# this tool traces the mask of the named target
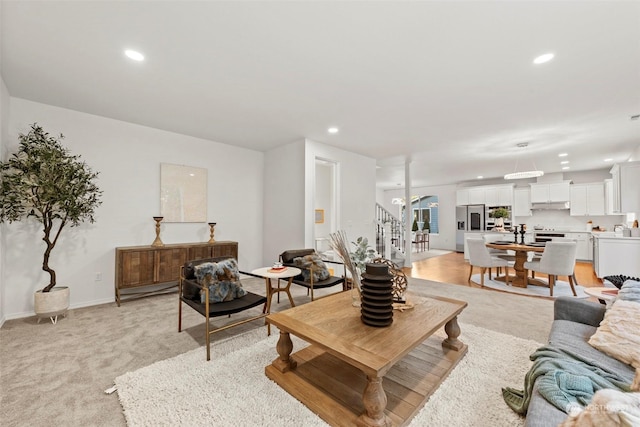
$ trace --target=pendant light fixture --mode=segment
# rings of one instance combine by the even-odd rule
[[[518,172],[518,158],[516,158],[515,168],[513,173],[505,174],[504,177],[505,180],[518,179],[533,178],[543,176],[544,172],[536,168],[535,164],[532,159],[533,170],[531,170]],[[528,143],[524,142],[519,144],[518,142],[517,147],[525,149],[524,148],[528,147]]]

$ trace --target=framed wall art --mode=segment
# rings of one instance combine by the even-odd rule
[[[180,165],[161,163],[161,195],[160,199],[161,209],[161,214],[164,218],[164,222],[207,222],[207,169],[195,167]]]

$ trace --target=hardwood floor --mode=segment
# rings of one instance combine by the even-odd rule
[[[464,260],[464,253],[453,252],[453,253],[443,255],[419,261],[413,262],[413,268],[404,268],[405,274],[411,277],[424,279],[466,286],[470,286],[467,280],[469,273],[469,266],[468,262]],[[596,277],[591,263],[581,262],[577,262],[575,272],[576,278],[579,284],[585,287],[602,286],[602,282]],[[479,285],[471,284],[473,286],[480,287]],[[546,275],[539,275],[544,278]]]

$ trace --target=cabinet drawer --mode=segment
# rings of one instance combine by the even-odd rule
[[[213,256],[212,253],[213,246],[194,246],[189,248],[188,253],[188,261],[210,258]]]
[[[123,288],[141,286],[154,283],[154,251],[148,250],[130,251],[118,253],[118,272],[116,279],[118,287]]]
[[[214,246],[212,256],[215,257],[227,256],[232,257],[237,259],[238,253],[238,243],[219,243]]]
[[[180,267],[185,264],[187,260],[187,250],[182,248],[178,248],[176,249],[165,249],[156,251],[157,263],[156,277],[154,279],[154,283],[160,283],[178,281],[180,276]]]

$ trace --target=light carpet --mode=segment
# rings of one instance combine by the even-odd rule
[[[529,285],[527,288],[521,288],[509,285],[501,281],[491,280],[489,279],[488,274],[485,274],[484,286],[489,288],[516,294],[536,296],[550,297],[550,290],[546,287]],[[553,298],[561,296],[573,296],[569,283],[566,281],[556,280],[556,284],[554,288]],[[585,298],[589,297],[584,291],[584,287],[574,284],[577,296],[577,298]],[[475,274],[471,276],[471,280],[476,284],[480,284],[480,274]]]
[[[265,327],[223,340],[212,343],[212,360],[206,363],[204,346],[173,358],[161,361],[118,377],[115,382],[128,426],[285,426],[327,426],[325,422],[265,376],[264,368],[277,357],[276,348],[278,333],[266,338]],[[543,344],[469,325],[462,324],[460,339],[468,345],[468,353],[430,398],[424,407],[411,422],[410,426],[523,426],[525,420],[513,412],[502,400],[501,388],[506,386],[521,388],[526,373],[530,366],[529,355]],[[295,352],[306,344],[293,336]],[[443,338],[446,334],[442,331],[437,334]]]

